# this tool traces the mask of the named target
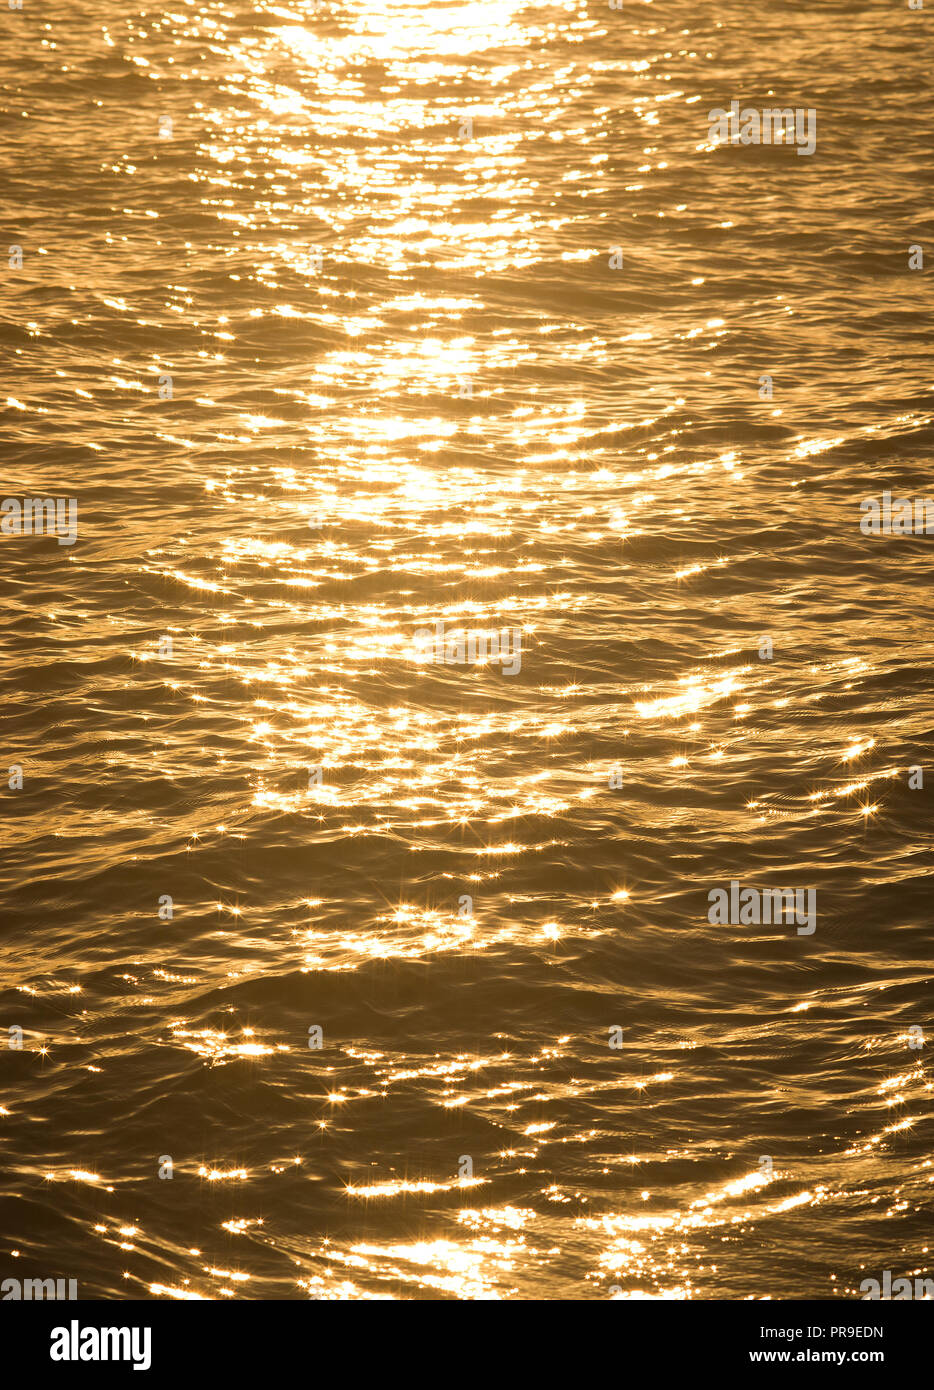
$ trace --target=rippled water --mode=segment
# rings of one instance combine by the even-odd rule
[[[4,764],[23,767],[23,789],[4,787],[2,1026],[25,1036],[0,1054],[1,1272],[77,1277],[82,1297],[398,1298],[855,1297],[865,1275],[929,1273],[932,1082],[917,1030],[930,1024],[931,538],[862,536],[858,502],[887,488],[931,492],[930,273],[909,270],[909,245],[931,246],[930,15],[887,4],[527,3],[254,6],[186,0],[170,8],[26,0],[22,12],[3,12],[5,234],[24,264],[2,270],[6,494],[77,497],[79,539],[3,538]],[[711,145],[706,112],[733,101],[816,109],[818,150]],[[708,891],[727,882],[817,889],[817,931],[708,923]],[[425,662],[412,635],[436,624],[521,633],[521,670]]]

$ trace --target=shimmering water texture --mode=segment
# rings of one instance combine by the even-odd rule
[[[143,10],[111,0],[31,1],[3,11],[5,495],[77,498],[78,538],[3,537],[3,969],[0,975],[0,1274],[77,1278],[81,1297],[395,1299],[854,1298],[866,1277],[929,1275],[932,1160],[931,998],[931,537],[862,535],[859,502],[884,490],[933,495],[929,270],[909,268],[910,245],[931,249],[931,15],[892,3],[565,3],[240,4],[195,0]],[[817,149],[711,142],[707,111],[738,102],[815,109]],[[817,930],[709,922],[708,892],[727,884],[817,891]],[[519,640],[522,662],[431,660],[414,635],[438,629]]]

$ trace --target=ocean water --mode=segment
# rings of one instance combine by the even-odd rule
[[[931,14],[892,3],[499,3],[139,3],[27,1],[3,12],[2,496],[76,499],[78,537],[0,536],[2,679],[0,1070],[0,1275],[77,1278],[81,1298],[399,1299],[855,1298],[865,1277],[931,1275],[931,1008],[932,538],[863,534],[863,498],[932,493],[931,277],[931,210]],[[814,110],[817,148],[714,143],[707,112],[733,102]],[[710,892],[729,885],[816,891],[815,925],[710,922]],[[415,634],[508,629],[519,661],[432,662]]]

